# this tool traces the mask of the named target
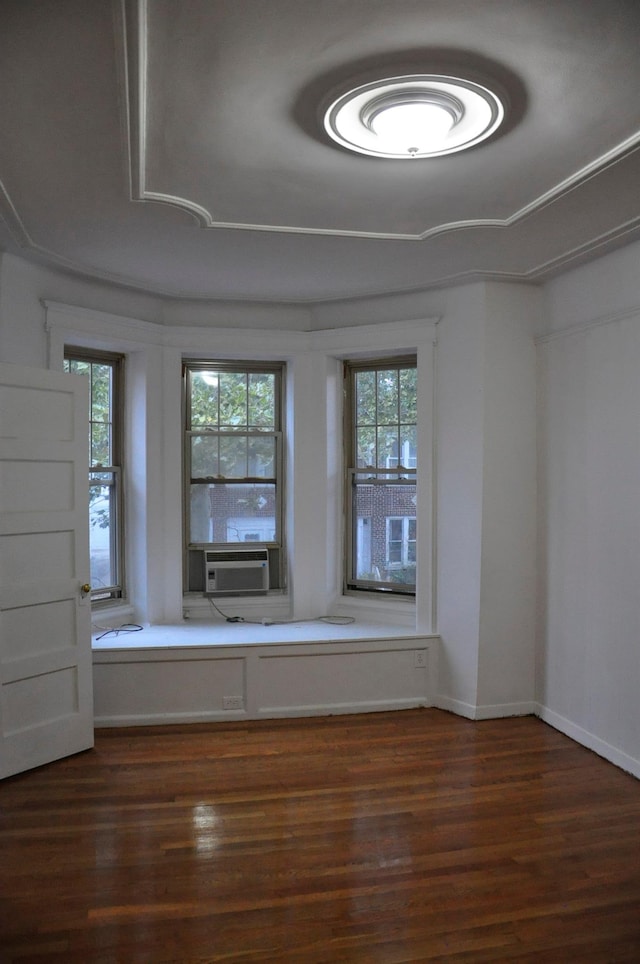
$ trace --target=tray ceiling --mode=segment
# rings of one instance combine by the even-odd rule
[[[0,7],[0,117],[3,133],[0,143],[0,241],[5,249],[114,282],[180,298],[285,302],[319,301],[424,288],[479,278],[534,280],[640,235],[640,57],[640,7],[635,0],[485,0],[482,4],[461,0],[325,0],[321,2],[230,0],[42,0],[37,5],[11,0]],[[446,73],[497,86],[508,102],[506,122],[494,138],[465,153],[415,161],[382,160],[350,154],[329,140],[322,128],[322,106],[336,90],[382,76],[413,72]]]

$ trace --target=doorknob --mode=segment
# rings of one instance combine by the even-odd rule
[[[80,586],[82,595],[85,596],[90,593],[91,589],[91,585],[89,583],[85,583],[81,587]]]

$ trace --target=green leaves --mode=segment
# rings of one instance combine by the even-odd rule
[[[191,420],[190,429],[204,428],[215,431],[227,431],[276,430],[275,375],[270,373],[233,371],[208,369],[191,371],[189,382]]]
[[[401,466],[415,467],[417,437],[416,433],[417,411],[416,395],[417,377],[416,367],[390,367],[355,371],[354,391],[356,464],[360,467],[388,468]]]

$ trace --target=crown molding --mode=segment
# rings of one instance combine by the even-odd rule
[[[203,228],[382,240],[419,242],[445,234],[473,228],[507,228],[540,211],[640,148],[640,130],[550,188],[504,218],[483,218],[444,222],[418,233],[380,232],[273,224],[218,221],[213,212],[197,201],[169,193],[153,191],[146,183],[147,151],[147,92],[149,0],[119,0],[123,39],[122,47],[126,64],[122,74],[125,80],[128,124],[131,196],[134,201],[162,203],[188,212]]]
[[[640,322],[640,303],[612,314],[596,318],[590,321],[571,325],[566,328],[540,335],[534,338],[535,345],[543,345],[575,335],[582,334],[598,328],[626,321],[633,321]]]
[[[144,185],[144,174],[146,113],[147,18],[150,7],[147,0],[112,0],[118,51],[118,76],[123,86],[122,109],[127,155],[126,162],[131,198],[140,202],[148,200],[176,207],[187,212],[204,228],[311,234],[413,241],[428,240],[448,231],[494,229],[505,230],[542,210],[640,149],[640,131],[506,218],[461,221],[444,224],[418,235],[388,235],[323,230],[312,231],[288,226],[252,225],[215,222],[210,212],[193,201],[148,190]],[[284,299],[196,296],[190,290],[140,281],[121,273],[103,270],[88,263],[66,257],[39,244],[33,239],[5,185],[0,182],[0,215],[12,240],[36,262],[94,281],[164,299],[204,305],[237,304],[276,307],[311,307],[340,302],[356,302],[370,298],[418,294],[457,285],[491,281],[535,284],[553,276],[565,268],[599,255],[604,247],[631,239],[640,232],[640,216],[599,234],[551,259],[544,260],[522,271],[496,271],[471,268],[405,287],[382,289],[372,286],[355,294],[340,293],[327,297],[301,297]],[[483,244],[478,243],[479,258]]]
[[[354,295],[338,295],[328,298],[291,299],[287,300],[249,299],[226,297],[217,298],[208,296],[195,297],[191,291],[170,289],[143,283],[124,275],[104,271],[91,265],[71,260],[36,243],[28,233],[4,185],[0,181],[0,216],[5,222],[14,241],[22,248],[33,254],[47,266],[61,269],[93,281],[102,282],[150,296],[175,301],[183,301],[193,304],[236,304],[275,307],[312,307],[339,302],[353,303],[371,298],[417,294],[459,285],[490,281],[532,284],[543,282],[569,265],[596,257],[599,249],[640,231],[640,215],[622,225],[598,235],[589,241],[575,247],[553,259],[544,261],[525,271],[517,272],[471,269],[442,276],[435,281],[402,288],[386,289],[373,288]]]

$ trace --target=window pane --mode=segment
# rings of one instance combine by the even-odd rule
[[[354,549],[352,578],[387,584],[400,584],[410,587],[415,585],[415,486],[411,484],[373,484],[368,481],[356,481],[353,487]],[[413,534],[413,549],[410,543]]]
[[[377,467],[397,467],[398,463],[398,431],[396,426],[379,428],[377,434]]]
[[[111,465],[110,444],[110,424],[101,422],[94,422],[91,426],[91,465]]]
[[[275,431],[275,375],[266,373],[249,373],[249,426],[253,428],[267,428]]]
[[[64,364],[64,370],[67,372],[86,375],[90,374],[90,362],[82,361],[75,359],[65,359]]]
[[[211,542],[240,542],[251,541],[270,542],[275,540],[276,520],[275,484],[265,483],[221,483],[215,484],[202,483],[190,485],[191,513],[190,541],[194,543]]]
[[[275,438],[271,437],[258,438],[253,437],[248,439],[248,475],[254,477],[275,478]]]
[[[355,377],[356,383],[356,417],[358,425],[374,425],[376,420],[376,380],[374,371],[366,371],[362,372],[357,372]]]
[[[219,442],[218,436],[195,436],[191,438],[191,476],[194,478],[201,478],[214,477],[220,474],[218,446]]]
[[[220,407],[220,428],[237,427],[242,427],[246,428],[248,415],[247,410],[247,374],[238,372],[220,372],[219,377]]]
[[[218,373],[211,371],[195,371],[191,372],[190,387],[191,419],[191,426],[198,428],[204,427],[213,428],[217,427],[219,423],[218,408]]]
[[[111,406],[111,366],[94,362],[91,367],[92,371],[91,386],[91,419],[93,422],[100,421],[108,422],[110,420]]]
[[[204,484],[190,484],[190,510],[189,514],[190,522],[189,540],[193,543],[207,543],[213,541],[213,522],[210,490],[211,486]]]
[[[90,579],[92,590],[116,586],[117,580],[113,551],[116,521],[115,510],[115,485],[90,482],[89,526],[90,548]],[[114,478],[109,472],[108,477]],[[100,476],[105,479],[105,473]]]
[[[416,468],[417,460],[417,430],[415,425],[400,425],[400,465],[406,468]]]
[[[247,440],[246,436],[231,437],[224,436],[220,438],[220,475],[225,478],[243,478],[248,474],[247,469]]]
[[[376,434],[375,427],[366,427],[357,429],[357,467],[375,466],[376,462]]]
[[[417,419],[417,371],[414,367],[400,370],[400,421],[404,423],[415,423]]]
[[[397,424],[398,420],[398,374],[397,370],[377,371],[377,421],[379,425],[390,425]]]

